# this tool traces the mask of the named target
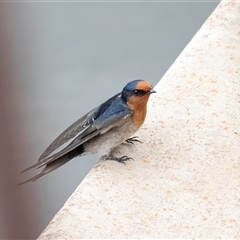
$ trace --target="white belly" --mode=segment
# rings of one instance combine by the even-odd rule
[[[85,143],[84,144],[84,154],[82,155],[94,154],[98,153],[105,154],[109,152],[112,149],[116,147],[129,138],[138,131],[139,127],[138,129],[131,121],[128,121],[124,123],[119,127],[115,127],[101,135],[97,136]]]

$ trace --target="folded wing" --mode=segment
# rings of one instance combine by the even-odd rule
[[[37,163],[23,171],[24,172],[35,167],[39,168],[54,161],[68,153],[77,147],[91,139],[96,136],[102,134],[107,131],[113,127],[118,126],[127,117],[133,113],[123,101],[120,94],[115,95],[111,98],[99,106],[95,108],[74,123],[55,139],[43,153],[40,157]],[[67,143],[71,139],[73,139],[71,143],[66,147],[59,151],[54,153],[54,151],[60,148],[63,144]]]

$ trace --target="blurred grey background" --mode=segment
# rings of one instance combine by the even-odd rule
[[[35,163],[42,152],[51,142],[58,135],[83,114],[122,89],[128,81],[139,78],[148,79],[153,85],[157,83],[214,9],[219,1],[213,2],[78,2],[14,2],[0,3],[0,157],[0,239],[34,239],[40,234],[99,158],[99,156],[92,156],[75,159],[54,172],[36,182],[17,187],[18,183],[34,175],[36,171],[32,171],[19,175],[20,171]]]

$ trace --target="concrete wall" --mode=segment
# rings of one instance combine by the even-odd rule
[[[119,150],[119,155],[128,155],[134,157],[135,161],[130,161],[125,165],[115,162],[102,160],[93,168],[38,239],[48,239],[111,238],[240,238],[240,232],[240,85],[240,3],[236,1],[222,1],[155,88],[158,93],[151,96],[147,120],[138,135],[143,143],[132,146],[122,146]]]

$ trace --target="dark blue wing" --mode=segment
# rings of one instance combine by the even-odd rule
[[[133,113],[132,112],[125,103],[124,103],[119,94],[113,97],[98,107],[94,109],[76,122],[72,125],[66,130],[57,138],[53,142],[44,152],[37,163],[23,171],[24,172],[30,169],[37,167],[39,168],[56,160],[60,158],[74,149],[79,146],[96,136],[104,133],[110,129],[119,125],[129,116]],[[52,152],[58,148],[65,143],[76,135],[74,140],[66,147],[59,151],[55,153]],[[61,139],[64,137],[66,139]]]
[[[62,156],[92,138],[107,131],[113,127],[118,125],[121,119],[123,119],[132,114],[131,110],[127,106],[122,99],[120,92],[102,104],[85,115],[73,124],[55,139],[50,145],[43,153],[38,160],[39,164],[53,161],[58,158]],[[74,137],[76,138],[66,147],[59,152],[53,153],[53,152]]]
[[[47,157],[57,149],[61,147],[64,144],[81,132],[90,125],[109,108],[114,100],[118,96],[120,96],[120,92],[109,99],[99,106],[93,109],[78,120],[75,122],[56,138],[47,148],[42,154],[39,158],[38,161],[40,161],[46,158]]]

